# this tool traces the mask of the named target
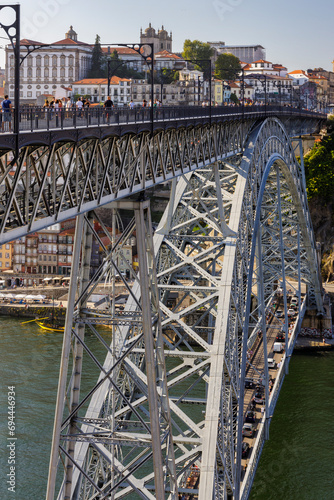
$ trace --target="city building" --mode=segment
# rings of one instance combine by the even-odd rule
[[[290,72],[289,71],[288,75],[293,81],[293,85],[294,87],[298,86],[297,87],[302,85],[309,81],[309,78],[307,74],[304,70],[295,70]]]
[[[72,96],[75,100],[80,96],[85,96],[89,99],[91,103],[95,103],[104,102],[108,94],[108,82],[107,78],[96,78],[94,79],[84,79],[73,82],[72,89]],[[114,76],[110,80],[110,95],[114,105],[125,105],[129,103],[131,99],[131,80]]]
[[[154,46],[154,54],[164,51],[172,52],[172,31],[169,35],[165,29],[163,25],[160,30],[156,31],[149,22],[149,27],[144,30],[140,29],[140,43],[144,44],[147,43],[152,43]]]
[[[230,101],[231,91],[231,86],[226,82],[222,80],[215,80],[214,83],[214,100],[217,105],[224,105],[224,103],[228,103]]]
[[[10,270],[12,269],[13,251],[13,244],[11,243],[5,243],[7,244],[0,245],[0,271]]]
[[[250,63],[257,60],[265,59],[266,55],[265,48],[261,45],[234,45],[236,46],[229,45],[225,45],[225,42],[220,41],[216,42],[207,42],[216,52],[216,56],[226,53],[235,55],[240,61],[244,61],[246,63]]]
[[[56,98],[66,97],[68,94],[64,87],[70,87],[73,81],[77,81],[85,77],[90,67],[92,54],[92,45],[87,43],[78,41],[77,34],[71,26],[64,39],[55,42],[50,44],[24,39],[20,41],[21,56],[24,57],[20,70],[20,100],[21,104],[35,104],[37,98],[43,94],[50,94]],[[15,67],[13,50],[11,45],[7,45],[5,49],[6,78],[5,91],[13,102],[14,96],[14,71]],[[38,48],[28,55],[27,47],[34,48]]]

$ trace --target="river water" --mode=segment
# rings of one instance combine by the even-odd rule
[[[51,439],[58,379],[59,363],[62,344],[62,335],[58,333],[45,333],[34,323],[21,324],[17,319],[0,317],[1,386],[0,401],[0,500],[43,500],[45,496]],[[290,365],[290,374],[286,377],[270,429],[270,439],[265,445],[250,500],[334,500],[333,475],[331,467],[333,462],[333,438],[330,430],[334,412],[334,351],[315,354],[295,354]],[[8,386],[15,386],[16,419],[15,440],[9,435],[7,424],[7,408]],[[7,490],[10,484],[6,483],[9,470],[8,457],[15,459],[15,493]],[[97,343],[95,338],[89,338],[88,343]],[[6,446],[14,442],[14,451]],[[97,378],[92,368],[92,382]],[[101,360],[104,355],[101,346],[100,354]],[[106,341],[111,333],[105,333]]]

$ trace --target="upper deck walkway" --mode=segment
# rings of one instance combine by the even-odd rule
[[[288,106],[272,105],[254,106],[226,106],[204,107],[200,106],[174,107],[138,108],[133,109],[125,108],[114,108],[110,111],[100,107],[93,107],[85,108],[80,111],[76,109],[60,109],[37,107],[21,107],[19,116],[20,147],[35,142],[49,144],[61,140],[68,140],[77,141],[91,136],[103,138],[112,135],[120,136],[130,132],[134,133],[149,132],[174,128],[193,126],[225,121],[262,118],[276,116],[282,119],[325,120],[328,116],[323,113]],[[5,130],[0,136],[0,147],[11,148],[13,144],[13,122],[12,131],[8,131],[8,123],[4,123]]]

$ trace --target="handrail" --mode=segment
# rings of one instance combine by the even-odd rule
[[[57,109],[37,106],[21,106],[19,114],[19,132],[33,132],[41,130],[49,130],[78,129],[94,127],[104,127],[128,125],[142,123],[151,124],[151,111],[149,107],[138,107],[131,109],[124,107],[115,107],[110,110],[102,107],[92,106],[81,110],[61,108]],[[217,106],[211,107],[211,114],[208,106],[190,106],[186,107],[176,106],[164,106],[154,108],[153,120],[156,125],[173,121],[196,120],[213,120],[221,118],[226,119],[230,117],[239,118],[250,116],[271,116],[275,114],[282,116],[297,116],[322,119],[326,118],[327,114],[288,106],[276,105],[251,105],[249,106]],[[0,122],[4,118],[0,114]],[[6,127],[6,121],[2,124]]]

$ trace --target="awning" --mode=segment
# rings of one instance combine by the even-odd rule
[[[43,281],[49,281],[53,279],[54,278],[46,277],[48,278],[44,278]]]
[[[63,280],[63,281],[72,279],[69,277],[65,277],[61,279]]]
[[[0,283],[5,283],[5,280],[0,280]]]

